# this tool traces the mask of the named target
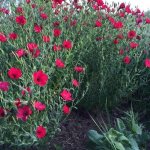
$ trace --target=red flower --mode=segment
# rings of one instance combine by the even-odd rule
[[[150,59],[148,58],[146,58],[145,61],[145,67],[150,68]]]
[[[73,3],[78,3],[79,0],[74,0]]]
[[[145,13],[143,11],[140,15],[143,17],[145,17]]]
[[[120,21],[116,21],[114,24],[114,28],[119,29],[123,27],[123,23]]]
[[[65,66],[64,62],[60,59],[57,58],[55,62],[56,67],[60,68],[64,68]]]
[[[18,6],[16,9],[16,13],[18,13],[22,14],[23,12],[23,8]]]
[[[130,47],[133,48],[133,49],[138,47],[139,46],[138,43],[134,42],[130,42]]]
[[[123,12],[119,12],[119,16],[123,18],[125,17],[125,13]]]
[[[19,49],[16,51],[16,55],[20,58],[25,55],[26,55],[26,54],[25,50],[21,49]]]
[[[56,51],[60,51],[61,50],[61,46],[54,44],[53,46],[53,50]]]
[[[36,8],[36,4],[31,4],[31,6],[33,9]]]
[[[33,73],[33,79],[34,83],[40,86],[45,86],[47,83],[48,79],[48,75],[46,74],[41,70],[38,71]]]
[[[146,18],[146,20],[145,18],[146,24],[150,24],[150,18]]]
[[[79,72],[84,72],[84,68],[80,66],[75,66],[74,69],[75,71],[81,73]]]
[[[115,24],[115,19],[109,16],[108,19],[111,23],[111,24]]]
[[[71,92],[65,89],[60,93],[62,94],[60,94],[64,101],[69,101],[74,100],[72,98],[72,94],[70,93]]]
[[[117,39],[114,39],[113,43],[116,44],[120,43],[118,42],[120,41],[116,38]]]
[[[93,2],[93,0],[88,0],[88,4],[89,3]]]
[[[42,5],[40,8],[39,6],[39,12],[41,12],[45,9]],[[45,14],[45,13],[44,12],[44,14]]]
[[[22,96],[25,96],[26,93],[31,94],[31,91],[30,87],[26,87],[25,89],[21,91]]]
[[[137,34],[136,39],[141,40],[142,37],[139,35],[138,36]]]
[[[29,4],[30,2],[30,0],[26,0],[26,3]]]
[[[125,3],[121,3],[119,7],[119,9],[124,9],[125,7]]]
[[[95,27],[101,27],[102,25],[102,23],[100,21],[96,20],[95,23]]]
[[[9,14],[10,12],[8,9],[4,8],[0,8],[0,12],[3,12],[5,14]]]
[[[136,31],[132,30],[131,29],[128,33],[128,38],[131,39],[135,37],[136,35]]]
[[[34,30],[36,33],[40,33],[42,31],[42,27],[38,25],[34,25]]]
[[[72,44],[71,41],[67,40],[66,39],[63,43],[63,47],[66,49],[71,49],[72,48]]]
[[[30,52],[32,52],[38,48],[38,45],[35,43],[29,43],[27,44],[27,48],[28,48]]]
[[[54,3],[58,4],[62,4],[63,0],[53,0]]]
[[[18,78],[22,77],[22,72],[19,68],[15,68],[13,67],[11,68],[10,68],[8,72],[8,76],[12,79],[20,79]]]
[[[92,6],[94,10],[99,10],[99,9],[98,5],[94,4],[92,5],[94,6]]]
[[[139,18],[136,18],[136,22],[138,26],[142,21],[142,18],[141,17],[137,17]]]
[[[64,104],[63,109],[64,114],[70,114],[71,110],[70,109],[66,104],[65,106]]]
[[[136,10],[137,15],[139,13],[141,13],[140,9],[138,7]]]
[[[3,107],[0,107],[0,117],[4,117],[5,116],[5,112]]]
[[[46,132],[48,132],[45,130],[47,129],[42,126],[38,126],[36,130],[36,134],[37,138],[39,138],[40,139],[45,137],[46,136]]]
[[[28,49],[34,58],[37,58],[40,54],[40,50],[36,48],[38,48],[38,45],[35,43],[28,43],[27,46]]]
[[[127,14],[131,13],[130,5],[127,5],[125,8],[125,12],[129,13]]]
[[[53,30],[53,34],[55,37],[59,37],[61,34],[61,30],[59,29],[55,29]]]
[[[27,22],[26,18],[22,15],[21,16],[17,16],[16,19],[16,23],[17,23],[23,26],[23,24],[24,26]]]
[[[25,105],[25,106],[18,108],[16,117],[22,120],[22,121],[26,121],[28,118],[32,113],[32,111],[29,106]]]
[[[123,62],[126,64],[128,64],[132,61],[131,60],[129,56],[125,56],[127,57],[124,57]]]
[[[101,37],[96,37],[96,41],[100,41],[104,39]]]
[[[122,39],[124,38],[123,34],[119,34],[118,33],[117,38]]]
[[[100,6],[104,5],[104,4],[103,0],[96,0],[97,4]]]
[[[45,20],[48,18],[47,14],[43,13],[42,14],[41,12],[40,17]]]
[[[124,50],[120,49],[119,54],[119,55],[123,55],[124,54]]]
[[[21,101],[20,98],[17,98],[14,103],[18,109],[21,105]]]
[[[37,58],[40,54],[41,51],[38,49],[36,50],[35,51],[31,53],[34,58]]]
[[[63,20],[66,22],[68,21],[69,17],[68,16],[64,16]]]
[[[8,91],[9,89],[9,82],[4,81],[0,81],[0,90],[4,91]]]
[[[53,23],[53,25],[54,27],[58,27],[60,24],[61,23],[57,21]]]
[[[72,82],[73,86],[78,87],[79,87],[80,83],[75,79],[73,79]]]
[[[6,42],[7,40],[6,36],[2,33],[0,33],[0,42]]]
[[[70,22],[70,26],[75,26],[77,24],[77,20],[74,20]]]
[[[9,35],[9,39],[14,40],[16,40],[18,36],[16,33],[10,33]]]
[[[50,42],[50,37],[45,35],[41,38],[43,38],[43,42],[47,43]]]
[[[45,109],[46,107],[47,106],[39,101],[35,101],[33,105],[33,107],[40,111],[46,110]]]

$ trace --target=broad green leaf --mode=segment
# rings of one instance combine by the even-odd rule
[[[140,150],[137,143],[135,139],[131,138],[130,137],[130,142],[132,150]]]
[[[119,142],[115,142],[115,147],[116,145],[117,150],[126,150],[124,146]]]
[[[89,130],[88,132],[88,136],[90,140],[97,144],[99,140],[101,140],[103,137],[103,135],[99,134],[97,131],[93,130]]]
[[[115,147],[116,145],[117,150],[126,150],[124,146],[119,142],[115,142]]]
[[[132,128],[133,132],[139,135],[143,134],[142,133],[142,127],[137,124],[132,124]]]

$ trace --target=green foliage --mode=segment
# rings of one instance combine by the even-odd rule
[[[81,106],[87,109],[94,109],[97,107],[104,109],[106,104],[108,108],[112,108],[120,103],[124,99],[126,99],[132,95],[136,91],[141,87],[146,85],[148,89],[149,88],[148,84],[149,80],[149,71],[144,65],[144,59],[150,56],[148,51],[149,47],[148,43],[149,35],[146,34],[149,26],[150,25],[142,24],[140,29],[135,22],[137,16],[126,14],[125,17],[120,19],[115,13],[108,14],[116,20],[119,20],[123,22],[124,26],[122,29],[118,30],[114,29],[110,24],[105,14],[101,11],[97,13],[102,19],[102,26],[99,28],[93,28],[93,30],[87,30],[86,35],[91,35],[87,37],[87,41],[83,48],[79,48],[82,50],[82,54],[81,58],[88,66],[87,72],[88,76],[84,76],[89,83],[89,89],[82,102]],[[97,14],[92,13],[88,16],[84,16],[87,24],[92,28],[97,17]],[[133,39],[135,40],[130,40],[126,37],[129,30],[135,30],[137,34],[143,38],[141,40]],[[129,44],[132,41],[139,43],[139,47],[135,49],[131,49]],[[122,34],[124,38],[121,41],[120,38],[118,44],[113,43],[114,39],[117,39],[117,34]],[[123,58],[128,55],[131,59],[131,63],[127,65],[123,62]],[[120,49],[124,50],[124,55],[119,55]],[[147,55],[142,52],[145,49],[148,53]],[[100,37],[102,39],[97,42],[96,38]],[[79,37],[79,41],[83,41],[82,37]],[[119,7],[117,6],[114,8],[116,9]],[[89,28],[85,26],[84,29]]]
[[[63,16],[61,12],[58,16],[54,16],[54,12],[51,8],[51,2],[46,3],[46,4],[36,0],[36,7],[33,9],[30,4],[25,3],[24,5],[20,6],[24,11],[20,13],[16,12],[17,8],[13,3],[11,7],[11,14],[7,15],[0,12],[2,16],[0,26],[0,33],[6,37],[6,42],[0,42],[0,84],[7,80],[9,89],[3,90],[3,85],[0,85],[0,108],[2,112],[0,112],[0,146],[6,146],[6,149],[12,148],[13,149],[30,148],[31,146],[35,147],[48,146],[48,143],[53,137],[59,128],[61,122],[80,101],[85,91],[79,95],[79,87],[73,85],[72,80],[75,79],[81,84],[81,83],[86,72],[86,67],[82,61],[78,58],[74,58],[74,54],[77,49],[74,45],[74,40],[75,38],[71,32],[65,27],[69,24],[64,22],[61,23]],[[37,85],[34,79],[34,73],[41,70],[49,77],[44,86]],[[18,68],[22,71],[21,77],[18,79],[14,79],[8,75],[8,71],[13,67]],[[58,20],[60,23],[59,29],[63,32],[59,37],[54,37],[53,32],[54,28],[53,23]],[[28,106],[32,111],[32,115],[26,116],[27,112],[24,112],[22,117],[25,115],[23,119],[18,117],[19,111],[24,106]],[[34,48],[32,53],[28,47],[29,42],[37,44],[41,54],[34,58],[37,48]],[[36,135],[38,134],[37,129],[40,125],[46,129],[46,133],[41,139]],[[16,22],[16,17],[24,15],[26,22],[23,26]],[[62,45],[64,40],[70,40],[73,46],[69,49],[65,49]],[[70,96],[69,100],[65,100],[61,94],[64,89],[69,91]],[[35,106],[35,101],[37,101],[45,105],[45,109],[41,110]],[[64,67],[60,68],[56,65],[56,59],[60,59],[64,62]],[[34,29],[35,24],[42,26],[42,30],[40,33],[36,33]],[[48,18],[44,20],[40,16],[41,11],[38,10],[42,7],[46,8],[41,12],[46,14]],[[18,35],[18,38],[11,40],[8,35],[13,32]],[[61,47],[61,51],[54,51],[53,47],[55,43]],[[81,73],[76,71],[73,67],[80,66],[84,69]],[[43,36],[45,35],[50,37],[50,42],[43,42]],[[21,57],[19,57],[17,51],[19,49],[23,49],[24,53]],[[30,87],[31,93],[25,88]],[[20,103],[21,104],[16,105],[18,98]],[[40,74],[39,78],[43,78]],[[42,79],[37,79],[38,81]]]
[[[90,141],[88,145],[88,149],[91,150],[132,150],[146,150],[146,145],[149,139],[150,139],[149,132],[145,131],[143,131],[143,127],[142,125],[138,123],[137,118],[133,112],[133,111],[126,113],[126,116],[121,118],[117,118],[115,123],[115,127],[107,127],[107,131],[101,130],[101,133],[98,133],[98,132],[94,130],[90,130],[88,133],[88,136]]]

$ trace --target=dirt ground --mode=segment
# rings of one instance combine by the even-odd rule
[[[88,113],[85,113],[81,115],[81,113],[73,112],[72,113],[67,119],[61,126],[61,130],[60,132],[56,134],[55,138],[51,141],[50,148],[48,149],[53,150],[87,150],[86,146],[87,140],[88,142],[87,134],[88,130],[93,129],[97,129],[95,125],[91,119]]]
[[[90,116],[91,115],[98,123],[98,121],[100,122],[104,121],[106,123],[111,122],[111,125],[113,125],[113,121],[118,117],[118,118],[124,115],[124,112],[130,109],[129,104],[123,104],[123,105],[116,109],[110,112],[109,117],[107,116],[106,112],[95,111],[94,113],[92,112],[89,116],[89,113],[84,111],[73,111],[66,120],[61,126],[60,129],[61,129],[60,132],[58,132],[51,142],[50,147],[49,145],[49,150],[88,150],[87,148],[87,144],[88,140],[87,133],[90,129],[94,129],[98,131],[98,129],[94,122],[92,120]],[[149,143],[147,150],[150,150],[150,145]],[[139,122],[144,122],[145,118],[144,118]],[[107,118],[109,118],[112,120],[107,120]],[[150,117],[149,118],[150,120]]]

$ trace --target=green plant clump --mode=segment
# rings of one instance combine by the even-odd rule
[[[91,130],[88,132],[88,136],[90,141],[88,147],[89,150],[146,150],[146,147],[150,138],[149,132],[145,131],[143,131],[143,127],[142,125],[138,123],[137,117],[138,116],[134,114],[133,111],[129,111],[131,112],[127,112],[125,117],[119,118],[116,119],[115,125],[114,127],[110,127],[105,124],[105,126],[102,126],[103,128],[99,134],[96,130]]]

